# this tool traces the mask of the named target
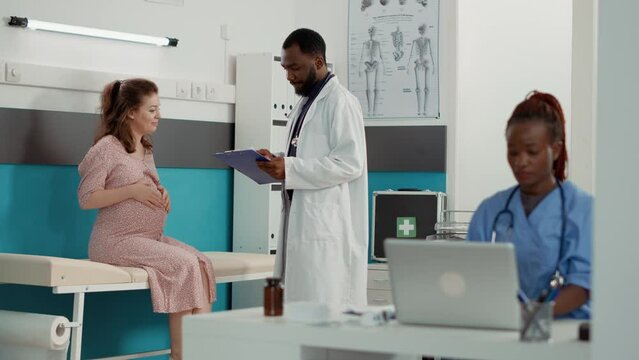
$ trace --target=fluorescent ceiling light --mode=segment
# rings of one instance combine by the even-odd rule
[[[28,19],[14,16],[11,16],[9,23],[10,26],[16,26],[30,29],[72,34],[94,37],[128,41],[132,42],[150,44],[160,46],[168,46],[173,47],[177,46],[178,39],[166,37],[159,37],[120,32],[100,29],[77,26]]]

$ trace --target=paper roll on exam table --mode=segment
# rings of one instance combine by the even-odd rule
[[[69,326],[70,322],[66,317],[60,316],[41,314],[18,312],[0,310],[0,359],[25,360],[45,359],[50,360],[66,360],[71,330]]]

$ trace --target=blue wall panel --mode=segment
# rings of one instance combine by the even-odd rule
[[[78,207],[76,191],[79,181],[77,166],[0,165],[0,252],[8,252],[78,258],[86,258],[88,241],[97,211],[83,211]],[[171,193],[172,207],[165,229],[166,234],[185,242],[203,251],[231,251],[232,195],[233,174],[231,170],[211,169],[179,169],[167,168],[158,170],[163,183]],[[168,320],[166,315],[152,313],[149,290],[111,293],[93,293],[86,296],[83,357],[92,358],[169,348]],[[73,295],[53,295],[50,289],[16,285],[0,285],[0,309],[56,314],[71,318]],[[227,285],[218,285],[218,300],[213,310],[229,309],[230,292]]]

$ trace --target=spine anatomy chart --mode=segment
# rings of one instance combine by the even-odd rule
[[[439,78],[438,57],[439,23],[439,0],[349,0],[349,89],[359,98],[365,117],[369,119],[410,118],[439,118]]]

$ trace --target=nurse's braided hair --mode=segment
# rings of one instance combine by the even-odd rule
[[[551,141],[556,142],[558,141],[562,143],[562,150],[558,157],[553,164],[554,176],[563,182],[567,178],[566,173],[566,164],[568,160],[566,144],[565,118],[559,101],[551,94],[537,91],[533,91],[527,95],[525,100],[516,106],[507,124],[507,130],[512,124],[533,121],[543,121],[547,128],[551,137]]]

